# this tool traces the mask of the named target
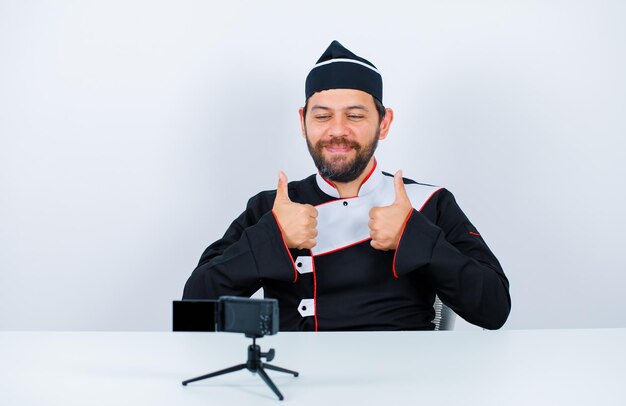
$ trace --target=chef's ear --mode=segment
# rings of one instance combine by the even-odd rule
[[[306,133],[304,117],[304,108],[302,107],[298,109],[299,113],[301,127],[301,130],[303,138],[306,138]]]
[[[379,127],[380,131],[379,138],[379,140],[383,140],[387,137],[391,124],[393,120],[393,116],[394,114],[392,109],[390,108],[386,108],[385,111],[385,115],[381,120]]]

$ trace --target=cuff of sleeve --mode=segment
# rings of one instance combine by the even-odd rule
[[[424,215],[413,209],[408,216],[401,234],[394,256],[392,269],[394,277],[398,278],[424,266],[430,263],[436,242],[441,232],[440,228],[430,222]]]
[[[260,278],[264,278],[278,280],[296,282],[298,274],[291,254],[285,242],[281,231],[273,212],[270,211],[261,217],[258,223],[251,229],[247,230],[249,243],[255,259]]]

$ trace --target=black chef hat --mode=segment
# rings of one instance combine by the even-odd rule
[[[382,103],[382,77],[374,65],[365,59],[356,55],[341,45],[338,41],[334,40],[319,59],[306,78],[305,89],[305,95],[307,99],[316,92],[331,89],[354,89],[361,90],[370,94]]]

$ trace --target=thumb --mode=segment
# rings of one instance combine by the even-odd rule
[[[396,202],[411,202],[407,194],[403,180],[402,175],[402,170],[398,170],[394,176],[395,201]]]
[[[281,171],[279,171],[278,176],[278,182],[276,196],[275,201],[283,201],[290,202],[288,191],[288,180],[286,175]]]

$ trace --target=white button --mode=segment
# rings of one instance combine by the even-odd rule
[[[315,311],[315,306],[314,299],[302,299],[299,305],[298,306],[298,310],[302,317],[306,317],[315,315],[314,309]]]

